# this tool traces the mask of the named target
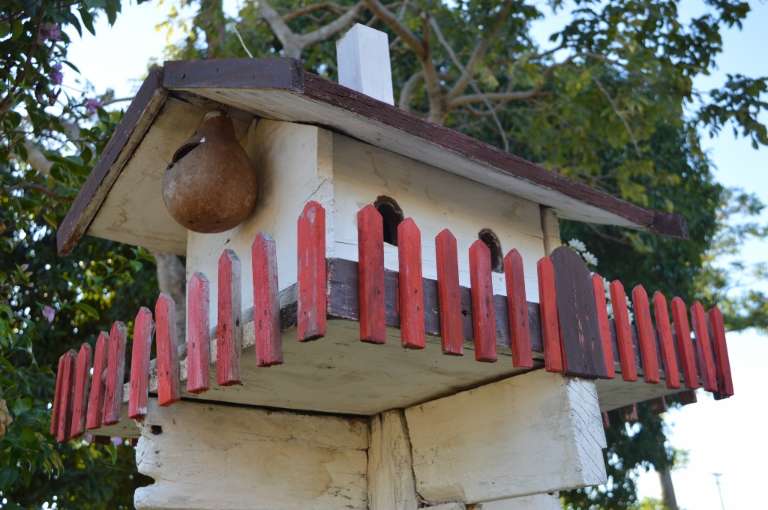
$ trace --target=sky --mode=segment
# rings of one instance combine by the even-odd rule
[[[768,443],[765,439],[768,420],[768,399],[764,393],[768,354],[768,337],[752,330],[727,336],[736,395],[729,399],[716,402],[703,392],[699,393],[699,403],[666,413],[670,442],[674,447],[688,452],[688,463],[672,472],[680,507],[690,510],[734,510],[764,507],[764,463],[768,456]],[[156,0],[142,5],[126,4],[115,25],[110,28],[103,18],[96,25],[96,36],[75,37],[68,55],[97,93],[112,88],[118,97],[131,96],[141,83],[150,60],[162,61],[166,39],[165,34],[156,30],[156,25],[164,20],[174,2],[165,0],[160,6]],[[768,58],[764,55],[768,47],[768,4],[764,1],[753,1],[751,13],[741,30],[726,30],[723,35],[723,52],[717,59],[718,68],[709,76],[697,77],[695,88],[707,90],[722,83],[727,73],[741,73],[751,76],[768,76]],[[734,138],[729,129],[716,138],[703,137],[703,144],[715,166],[718,180],[726,186],[743,188],[756,194],[768,204],[768,149],[753,150],[747,140]],[[567,13],[548,16],[534,25],[534,35],[541,41],[566,22]],[[750,242],[741,253],[745,260],[754,263],[767,260],[768,240]],[[640,476],[641,496],[660,497],[660,489],[655,472]],[[685,0],[681,7],[681,16],[688,18],[703,11],[701,2]],[[65,85],[75,88],[83,88],[72,72],[66,72]],[[722,507],[713,473],[721,473]],[[237,7],[238,1],[225,1],[229,13]],[[768,221],[768,212],[761,220]]]

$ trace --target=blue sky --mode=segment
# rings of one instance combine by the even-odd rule
[[[754,330],[728,336],[736,396],[728,400],[716,402],[702,392],[698,403],[667,414],[672,446],[689,451],[688,462],[673,473],[680,506],[692,510],[721,510],[712,472],[722,473],[723,496],[726,510],[763,507],[764,459],[768,458],[768,443],[764,439],[768,420],[767,399],[764,390],[768,356],[768,338]],[[174,2],[166,0],[160,5],[155,1],[140,6],[126,5],[115,26],[110,28],[102,18],[97,24],[97,36],[76,37],[69,56],[98,93],[112,87],[118,97],[132,95],[144,77],[149,59],[162,60],[162,51],[166,44],[165,34],[155,30],[155,26],[164,19]],[[768,3],[751,1],[753,11],[741,31],[731,30],[723,34],[724,51],[717,60],[718,69],[709,76],[697,77],[695,87],[707,91],[723,82],[727,73],[741,73],[752,76],[768,76]],[[727,186],[740,187],[757,194],[768,204],[768,150],[753,150],[747,140],[734,138],[728,129],[715,139],[704,136],[704,145],[715,167],[718,179]],[[535,26],[535,35],[542,40],[565,23],[567,14],[550,15]],[[752,263],[767,261],[768,241],[749,243],[742,252],[743,258]],[[640,488],[643,495],[659,497],[660,491],[655,473],[640,476]],[[686,18],[701,12],[704,6],[701,2],[687,0],[682,3],[681,15]],[[65,85],[81,88],[70,72],[65,78]],[[227,1],[230,10],[240,2]],[[768,213],[762,219],[768,221]]]

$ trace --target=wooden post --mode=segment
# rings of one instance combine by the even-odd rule
[[[194,273],[188,283],[187,297],[188,301],[187,324],[187,391],[191,393],[201,393],[209,390],[210,337],[209,314],[209,283],[206,277],[201,273]]]
[[[380,213],[372,204],[368,204],[357,213],[358,240],[358,285],[360,326],[360,337],[361,341],[377,344],[383,344],[386,340],[384,285],[383,219]]]
[[[443,354],[463,355],[464,334],[463,330],[458,267],[457,244],[456,238],[449,229],[444,229],[435,237],[438,294],[440,327]]]
[[[180,399],[180,384],[178,351],[179,343],[176,322],[176,312],[175,303],[171,296],[161,293],[156,301],[155,310],[155,315],[157,323],[156,339],[158,386],[158,403],[162,406],[170,405]]]
[[[240,356],[242,348],[241,270],[240,260],[232,249],[226,249],[221,253],[218,263],[218,300],[217,304],[218,320],[216,328],[216,372],[217,384],[224,386],[240,384]]]
[[[320,338],[325,335],[327,324],[326,309],[327,305],[326,286],[326,270],[325,210],[322,205],[315,201],[310,201],[305,206],[298,220],[298,319],[297,332],[299,341],[307,341]]]
[[[424,299],[421,264],[421,242],[419,229],[411,218],[407,218],[397,226],[399,263],[399,307],[402,345],[406,348],[417,349],[423,349],[425,345]]]
[[[562,244],[560,235],[559,222],[554,210],[554,209],[544,206],[540,206],[541,225],[542,229],[545,255],[549,255],[558,247]]]
[[[86,429],[91,430],[101,427],[102,421],[105,379],[105,372],[107,364],[107,355],[108,337],[107,333],[102,331],[97,338],[94,355],[92,380],[88,400],[88,406],[86,422]]]
[[[510,345],[514,367],[532,368],[533,364],[528,315],[528,310],[524,279],[523,261],[521,254],[515,249],[511,249],[503,260],[507,295],[507,307],[509,323]]]
[[[614,315],[619,356],[623,379],[626,381],[634,381],[638,380],[635,352],[633,344],[632,331],[628,313],[626,294],[622,283],[618,280],[613,280],[610,285],[611,303]]]
[[[496,344],[496,320],[493,299],[493,290],[491,277],[490,252],[488,246],[480,239],[474,241],[469,250],[469,264],[470,270],[473,332],[476,361],[493,362],[497,361]]]
[[[127,328],[123,322],[117,321],[112,326],[109,337],[107,353],[107,366],[104,397],[104,407],[102,419],[102,425],[112,425],[119,422],[123,396],[123,389],[125,370],[125,356]]]
[[[132,419],[142,419],[146,414],[147,410],[150,358],[152,339],[154,327],[151,311],[145,307],[141,307],[134,322],[130,382],[130,390],[128,416]]]
[[[257,366],[264,367],[281,364],[283,360],[282,343],[280,325],[280,308],[278,290],[278,283],[276,253],[276,245],[274,239],[263,233],[258,233],[252,245],[252,271],[254,300],[254,323]]]

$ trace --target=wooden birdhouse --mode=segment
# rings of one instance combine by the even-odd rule
[[[169,62],[149,74],[58,231],[58,249],[65,256],[85,234],[186,257],[186,331],[177,329],[174,302],[167,294],[137,311],[131,332],[119,321],[94,344],[61,356],[52,429],[63,442],[85,433],[137,438],[137,468],[156,482],[135,492],[138,509],[479,509],[558,508],[556,491],[605,482],[603,420],[630,416],[635,403],[654,400],[662,410],[667,397],[687,401],[700,385],[722,398],[733,394],[721,313],[638,286],[626,291],[619,280],[606,287],[572,249],[560,246],[559,219],[618,226],[685,238],[683,218],[638,207],[444,127],[435,125],[393,107],[386,40],[366,27],[355,27],[339,45],[341,85],[309,73],[291,59],[237,59]],[[181,223],[168,198],[169,179],[183,196],[186,172],[213,172],[196,192],[198,223]],[[228,228],[197,228],[215,216]],[[227,150],[209,146],[222,137]],[[131,360],[124,356],[131,340]]]

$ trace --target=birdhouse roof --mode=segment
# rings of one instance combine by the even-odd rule
[[[161,161],[157,147],[169,144],[151,128],[164,121],[178,126],[184,119],[168,119],[177,103],[196,104],[202,108],[227,108],[231,111],[272,119],[317,125],[552,208],[560,218],[592,223],[623,226],[678,237],[686,237],[686,222],[681,216],[643,208],[568,178],[449,128],[436,125],[390,105],[303,70],[300,63],[292,59],[235,59],[167,62],[162,68],[152,70],[138,92],[60,227],[57,236],[59,253],[68,253],[88,230],[111,194],[134,197],[126,209],[162,207],[159,192],[151,197],[144,196],[131,179],[117,179],[125,172],[154,172],[158,183],[167,161]],[[184,232],[168,219],[167,232],[152,232],[156,239],[145,239],[150,233],[134,232],[136,244],[173,251],[184,245]],[[149,159],[138,166],[129,163],[140,155]],[[149,162],[155,162],[159,168],[147,168]]]

